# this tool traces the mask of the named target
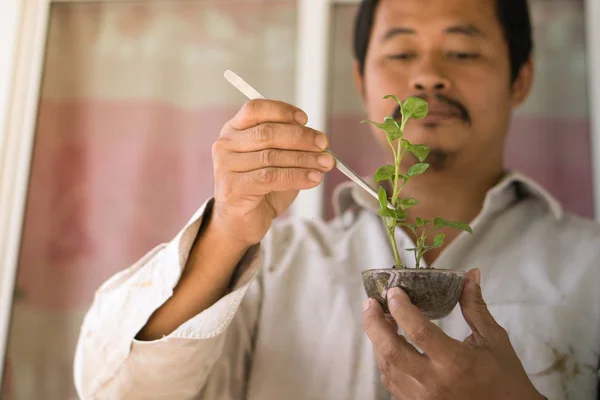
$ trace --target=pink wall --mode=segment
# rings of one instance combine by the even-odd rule
[[[129,266],[156,245],[170,240],[205,200],[211,196],[213,185],[211,146],[225,122],[235,114],[246,99],[226,82],[222,73],[229,68],[245,76],[269,96],[292,102],[294,85],[278,85],[272,77],[293,83],[295,60],[295,2],[291,0],[211,0],[198,2],[172,0],[140,3],[65,3],[52,6],[48,45],[17,279],[17,294],[13,308],[2,400],[36,399],[53,400],[76,399],[72,376],[73,356],[81,322],[98,286],[114,273]]]
[[[55,310],[74,309],[89,305],[94,291],[103,280],[136,260],[154,246],[173,237],[204,200],[211,196],[213,180],[212,173],[211,146],[225,121],[237,111],[232,108],[185,110],[150,102],[101,101],[95,100],[60,102],[42,101],[36,139],[17,285],[26,293],[22,301],[32,307]]]

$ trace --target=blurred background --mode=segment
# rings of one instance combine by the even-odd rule
[[[295,0],[171,0],[155,1],[57,3],[52,6],[36,134],[1,396],[5,400],[37,399],[52,400],[76,399],[72,375],[73,355],[81,321],[99,284],[161,242],[169,241],[212,192],[211,146],[222,126],[246,100],[222,78],[225,68],[236,71],[268,97],[294,103],[297,59],[297,8]],[[532,0],[537,66],[534,92],[512,122],[507,155],[508,165],[529,174],[555,195],[569,211],[594,218],[587,85],[584,0]],[[364,117],[352,79],[352,24],[357,5],[350,2],[333,6],[327,94],[327,132],[331,137],[331,148],[356,171],[366,175],[374,173],[380,155],[365,126],[357,124]],[[325,218],[331,218],[330,193],[345,177],[334,170],[324,184]]]

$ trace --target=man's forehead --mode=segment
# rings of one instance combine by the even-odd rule
[[[473,23],[466,22],[464,23],[448,24],[443,30],[444,33],[451,34],[458,34],[474,38],[484,38],[487,36],[485,32]],[[399,35],[411,35],[417,33],[417,29],[399,25],[393,25],[386,29],[382,37],[382,41],[387,40]]]
[[[391,26],[405,26],[418,32],[420,26],[424,26],[433,22],[438,24],[451,26],[452,25],[479,26],[484,21],[496,18],[496,0],[380,0],[375,17],[375,28],[387,29]]]

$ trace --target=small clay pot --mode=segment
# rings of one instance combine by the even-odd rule
[[[363,283],[368,297],[376,299],[382,306],[386,315],[390,316],[387,304],[387,291],[393,287],[399,287],[408,295],[413,304],[417,307],[431,320],[444,318],[454,309],[462,293],[464,278],[464,271],[437,269],[419,269],[405,268],[403,269],[380,269],[366,270],[362,272]]]

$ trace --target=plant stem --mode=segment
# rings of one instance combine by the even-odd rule
[[[392,219],[392,225],[388,227],[388,234],[390,238],[394,254],[397,269],[403,269],[404,267],[398,251],[394,232],[395,232],[394,225],[393,226],[394,222]]]
[[[406,151],[402,151],[401,144],[401,140],[398,140],[398,148],[396,154],[398,155],[395,159],[395,171],[393,187],[394,188],[392,198],[392,205],[396,206],[400,192],[406,183],[406,180],[400,188],[398,185],[400,164],[403,157]]]
[[[423,230],[421,236],[417,239],[416,248],[417,248],[416,253],[416,264],[415,266],[417,269],[420,268],[420,262],[424,254],[425,243],[426,233],[426,228],[427,227],[423,226]]]
[[[393,152],[395,168],[394,178],[392,182],[393,190],[391,202],[393,207],[397,210],[397,206],[400,189],[398,184],[400,172],[400,166],[401,160],[404,154],[402,150],[402,140],[401,138],[397,140],[397,151],[394,147],[388,136],[388,141]],[[393,251],[396,264],[396,268],[401,269],[405,268],[405,267],[400,257],[395,237],[395,230],[397,223],[396,218],[390,218],[390,224],[388,225],[387,219],[385,220]],[[405,126],[405,122],[403,119],[402,128]],[[406,179],[404,183],[406,185]]]
[[[399,175],[400,153],[400,148],[399,148],[397,153],[398,155],[395,160],[395,168],[394,183],[393,188],[392,203],[395,207],[396,205],[398,194],[398,185]],[[398,147],[400,147],[400,140],[398,140]]]

